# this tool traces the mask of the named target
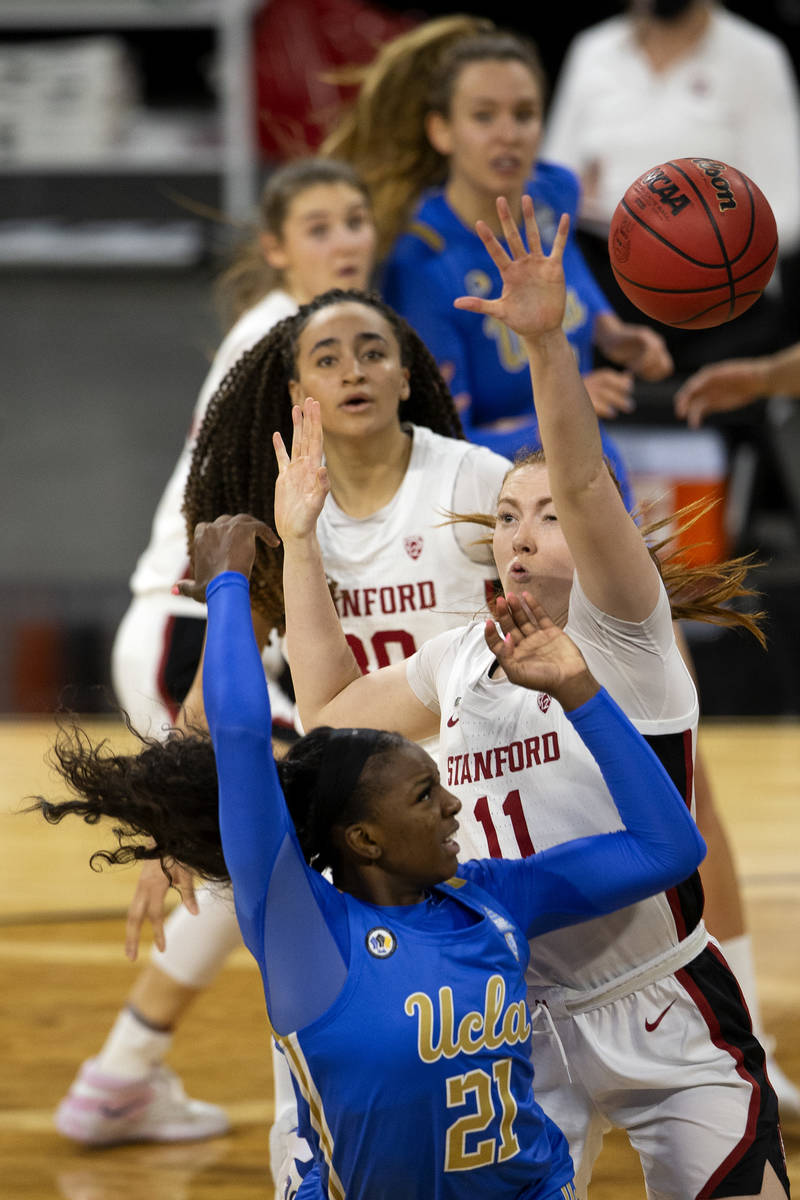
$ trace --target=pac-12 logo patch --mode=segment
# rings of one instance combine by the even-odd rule
[[[394,935],[388,929],[381,927],[376,927],[368,931],[365,941],[369,953],[374,957],[383,959],[392,955],[397,947],[397,941]]]
[[[538,706],[542,712],[546,713],[551,705],[551,698],[549,694],[545,693],[539,693],[537,700]]]
[[[417,560],[420,556],[423,550],[423,539],[421,535],[412,535],[404,538],[404,547],[407,553],[413,560]]]

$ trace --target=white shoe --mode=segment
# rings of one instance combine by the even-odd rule
[[[305,1174],[303,1169],[313,1156],[308,1142],[298,1135],[296,1112],[288,1111],[283,1113],[271,1127],[269,1137],[270,1165],[275,1187],[275,1200],[294,1200]]]
[[[163,1065],[157,1066],[143,1079],[133,1081],[103,1073],[97,1069],[94,1059],[89,1059],[82,1066],[66,1097],[59,1105],[55,1115],[56,1128],[66,1137],[87,1145],[110,1145],[131,1142],[172,1142],[207,1139],[226,1133],[230,1126],[228,1116],[221,1107],[188,1098],[178,1077]]]

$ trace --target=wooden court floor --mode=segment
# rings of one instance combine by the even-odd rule
[[[18,814],[24,798],[39,791],[52,796],[55,782],[44,761],[53,731],[48,719],[0,720],[0,1023],[0,1198],[15,1200],[272,1200],[266,1136],[272,1112],[270,1059],[259,976],[243,950],[237,951],[181,1024],[169,1060],[194,1096],[225,1105],[233,1121],[232,1134],[206,1143],[93,1151],[78,1148],[57,1135],[51,1114],[82,1060],[98,1049],[137,971],[122,955],[123,916],[136,876],[128,868],[91,873],[87,855],[103,842],[103,832],[72,821],[52,829],[36,816]],[[781,1065],[796,1080],[800,1080],[800,722],[705,722],[701,736],[712,779],[739,864],[750,928],[754,934],[764,1023],[777,1040]],[[607,1140],[592,1184],[591,1200],[639,1200],[644,1195],[638,1163],[620,1134]],[[785,1143],[793,1189],[800,1196],[800,1125],[784,1124]],[[90,727],[123,747],[126,735],[114,721],[94,721]]]

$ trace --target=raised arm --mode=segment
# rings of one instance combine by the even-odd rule
[[[637,527],[625,508],[615,484],[605,466],[598,422],[562,327],[565,293],[562,259],[568,231],[568,217],[562,216],[550,256],[543,254],[530,197],[522,197],[527,249],[505,200],[500,197],[497,207],[509,251],[504,249],[486,224],[478,222],[475,228],[503,278],[503,294],[493,302],[476,297],[460,297],[456,306],[499,318],[521,337],[529,359],[541,440],[546,456],[554,506],[586,595],[603,613],[636,623],[645,619],[654,610],[659,590],[659,576]]]
[[[275,1029],[284,1033],[320,1016],[334,1000],[347,978],[341,895],[305,863],[283,795],[272,750],[269,696],[251,619],[248,580],[254,556],[256,536],[275,544],[274,534],[254,518],[238,515],[199,526],[195,536],[193,563],[196,587],[205,587],[209,614],[203,672],[205,709],[215,753],[219,786],[219,821],[224,857],[232,881],[237,915],[245,942],[262,969],[269,1016]],[[313,954],[297,956],[299,942],[313,949]]]
[[[275,524],[284,546],[284,591],[287,653],[301,721],[306,731],[321,724],[392,729],[416,741],[436,734],[439,718],[419,701],[407,683],[405,666],[402,662],[362,676],[348,645],[330,593],[315,527],[330,485],[322,461],[322,432],[319,404],[309,398],[302,409],[293,408],[293,442],[290,456],[279,433],[273,439],[279,470],[275,493]]]

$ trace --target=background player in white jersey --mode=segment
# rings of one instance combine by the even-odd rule
[[[326,553],[348,637],[364,669],[403,658],[436,632],[463,623],[481,609],[496,572],[486,547],[474,544],[482,531],[445,524],[443,515],[454,507],[476,509],[493,506],[509,461],[463,439],[452,399],[431,355],[410,328],[376,298],[356,291],[326,293],[280,324],[229,371],[198,433],[185,499],[187,524],[245,507],[270,518],[277,466],[267,437],[276,426],[291,430],[293,391],[315,389],[326,402],[324,417],[325,452],[334,487],[324,519]],[[254,574],[257,584],[254,618],[262,644],[272,629],[283,627],[281,561],[258,559]],[[197,948],[208,967],[219,968],[230,949],[240,941],[231,903],[216,904],[215,941]],[[72,1136],[81,1136],[87,1113],[85,1075],[75,1091],[76,1113]],[[186,699],[193,724],[203,711],[196,689]],[[295,1106],[287,1080],[277,1103]],[[194,940],[197,918],[183,916],[183,925]],[[107,1128],[110,1140],[120,1140],[117,1130]],[[134,1122],[125,1135],[138,1136]]]
[[[130,582],[132,601],[118,629],[112,652],[113,681],[117,697],[139,729],[156,733],[174,723],[186,692],[196,673],[204,629],[204,609],[171,589],[184,574],[188,561],[185,525],[181,509],[194,441],[212,397],[233,364],[278,322],[330,287],[366,287],[372,273],[376,235],[368,192],[352,168],[333,159],[309,158],[290,163],[271,174],[260,200],[260,230],[242,248],[217,283],[219,299],[230,326],[214,357],[195,404],[187,439],[155,512],[149,542],[138,561]]]
[[[780,1197],[788,1192],[776,1100],[735,979],[702,925],[702,891],[696,874],[675,890],[574,930],[567,941],[557,933],[533,941],[530,999],[544,1001],[559,1036],[537,1040],[535,1055],[539,1101],[569,1138],[579,1194],[584,1196],[604,1132],[614,1125],[625,1128],[641,1159],[649,1196],[663,1200],[707,1195]],[[503,296],[493,303],[465,297],[459,304],[507,321],[529,349],[546,464],[534,457],[512,471],[503,486],[494,524],[494,553],[506,599],[498,598],[495,612],[509,640],[519,640],[527,592],[570,632],[596,675],[647,736],[691,805],[692,750],[698,715],[696,691],[673,638],[672,616],[689,615],[680,602],[680,587],[694,616],[758,626],[713,602],[741,587],[746,564],[713,567],[716,597],[704,593],[702,574],[674,569],[672,604],[642,534],[626,511],[603,461],[597,423],[560,326],[565,295],[560,260],[568,222],[563,218],[551,257],[542,254],[530,203],[525,206],[527,250],[503,200],[497,207],[510,256],[482,223],[478,231],[504,278]],[[545,692],[519,703],[483,638],[481,625],[437,636],[405,663],[359,678],[324,585],[313,524],[328,487],[319,451],[316,405],[308,400],[298,449],[291,462],[278,441],[282,472],[275,504],[276,527],[283,541],[288,653],[303,724],[351,725],[364,719],[419,739],[438,727],[443,777],[461,799],[463,851],[519,856],[573,837],[615,828],[604,783],[570,736],[558,706]]]
[[[112,651],[112,677],[117,699],[138,729],[160,737],[178,718],[180,705],[198,667],[205,627],[203,606],[171,591],[188,566],[186,531],[181,509],[194,440],[213,395],[235,362],[281,320],[319,293],[335,286],[366,287],[373,268],[375,229],[368,192],[350,165],[330,159],[304,158],[272,172],[261,196],[259,229],[244,242],[218,281],[218,300],[230,327],[215,355],[195,405],[189,433],[154,515],[150,538],[131,579],[131,603],[118,629]],[[163,904],[169,883],[158,863],[144,863],[130,911],[129,957],[135,957],[139,929],[146,913],[152,920],[156,949],[134,984],[102,1048],[59,1107],[56,1120],[61,1133],[84,1142],[100,1144],[123,1140],[178,1140],[213,1136],[228,1129],[228,1117],[220,1107],[187,1099],[177,1078],[162,1066],[176,1023],[239,939],[226,905],[218,905],[210,888],[195,897],[189,874],[175,870],[184,903],[175,910],[164,933]],[[269,685],[277,734],[293,719],[292,705],[274,679]],[[124,1086],[136,1102],[115,1119],[105,1115]]]

